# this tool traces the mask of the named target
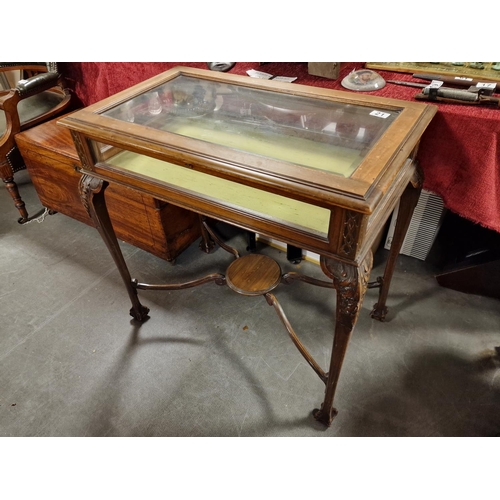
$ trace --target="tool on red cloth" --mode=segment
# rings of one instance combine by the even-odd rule
[[[459,76],[431,75],[433,74],[413,74],[412,76],[415,78],[432,81],[433,80],[441,81],[448,84],[454,84],[454,85],[467,87],[471,86],[475,86],[479,83],[497,83],[487,79],[476,79],[471,77]]]
[[[386,80],[387,83],[390,83],[400,85],[415,87],[423,88],[427,87],[430,83],[424,83],[409,81],[390,80]]]
[[[461,90],[450,88],[439,87],[430,85],[425,87],[420,94],[416,94],[415,98],[425,100],[443,102],[469,104],[491,104],[500,107],[500,98],[492,96],[490,92],[485,92],[480,88],[472,87],[468,90]]]
[[[477,92],[478,89],[484,89],[484,93],[490,95],[495,92],[497,83],[493,82],[478,82],[474,85],[469,86],[468,91],[471,92]],[[386,80],[387,83],[422,88],[428,87],[432,82],[427,83],[417,82],[412,81],[390,80]],[[444,81],[440,80],[433,80],[435,81],[445,83]]]
[[[480,81],[474,86],[470,86],[467,90],[445,87],[441,85],[445,82],[438,80],[434,80],[429,83],[424,83],[408,81],[388,80],[386,82],[395,84],[421,88],[423,89],[421,93],[415,96],[416,99],[456,103],[471,104],[492,104],[500,107],[500,99],[492,96],[496,88],[496,83],[492,82],[485,83]]]

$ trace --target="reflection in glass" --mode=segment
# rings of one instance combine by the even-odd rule
[[[136,97],[103,113],[106,116],[125,121],[124,107],[129,107],[136,123],[157,129],[251,153],[348,177],[352,174],[372,147],[398,115],[399,110],[379,110],[369,106],[341,103],[325,99],[311,98],[252,88],[234,84],[229,84],[181,75],[157,87],[151,92]]]
[[[158,92],[153,92],[149,95],[148,104],[148,110],[151,115],[156,115],[160,114],[162,110],[162,106]]]
[[[133,123],[135,120],[134,112],[132,107],[132,103],[130,101],[123,104],[123,111],[122,115],[124,120]]]

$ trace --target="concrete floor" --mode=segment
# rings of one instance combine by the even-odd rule
[[[500,434],[500,362],[493,347],[500,345],[500,301],[438,287],[430,265],[409,257],[400,256],[388,303],[390,315],[384,324],[371,319],[369,313],[378,291],[369,289],[346,356],[334,406],[340,411],[328,430],[312,418],[310,411],[322,402],[324,386],[291,342],[275,311],[261,298],[244,297],[212,283],[188,290],[169,292],[139,291],[141,302],[151,308],[150,319],[140,326],[128,314],[130,303],[115,266],[96,230],[60,214],[48,217],[43,223],[17,224],[18,213],[3,185],[0,191],[0,273],[3,285],[0,294],[0,436],[485,436]],[[326,369],[331,347],[335,299],[333,291],[299,283],[278,288],[275,293],[299,336],[319,363]],[[121,245],[133,276],[145,282],[180,281],[213,272],[224,272],[233,257],[219,248],[209,256],[193,245],[172,265],[127,244]],[[295,266],[287,262],[284,254],[267,246],[261,251],[274,256],[285,270],[297,270],[321,278],[319,267],[307,261]],[[18,174],[23,196],[32,213],[40,206],[26,172]],[[385,250],[377,252],[372,279],[382,273]],[[241,234],[230,234],[232,244],[244,252],[245,242]]]

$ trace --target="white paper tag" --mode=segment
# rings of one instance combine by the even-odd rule
[[[256,78],[267,79],[269,79],[273,77],[273,76],[274,75],[263,72],[254,70],[248,70],[247,72],[248,76]]]
[[[256,78],[267,79],[272,79],[276,81],[288,82],[290,83],[296,80],[298,78],[296,77],[274,76],[274,75],[267,73],[259,71],[253,70],[248,70],[247,72],[248,76]]]
[[[294,82],[297,78],[298,77],[292,77],[278,76],[273,78],[274,81],[290,82],[288,83]]]
[[[476,85],[477,88],[482,88],[495,89],[497,85],[495,82],[478,82]]]
[[[426,87],[429,88],[440,88],[443,84],[445,82],[437,80],[432,80],[430,84]]]
[[[369,113],[371,114],[369,115],[379,117],[384,119],[390,116],[390,113],[388,113],[380,111],[375,110]]]

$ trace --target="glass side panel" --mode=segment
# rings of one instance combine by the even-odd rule
[[[261,218],[322,238],[327,239],[330,217],[330,210],[320,207],[243,185],[160,160],[142,155],[109,147],[98,143],[94,143],[94,149],[100,160],[126,171],[138,174],[142,177],[158,181],[176,190],[231,209],[243,210]]]
[[[102,115],[123,121],[127,121],[243,151],[349,177],[355,170],[372,147],[398,115],[399,111],[379,109],[367,106],[346,104],[217,82],[181,75],[153,89],[107,111]]]

